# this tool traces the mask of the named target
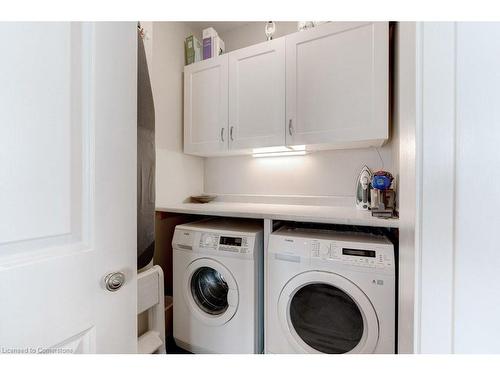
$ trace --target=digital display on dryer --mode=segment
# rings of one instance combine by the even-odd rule
[[[345,255],[356,256],[365,257],[369,257],[373,258],[376,257],[376,252],[372,250],[363,250],[357,249],[343,248],[342,250],[342,254]]]
[[[223,245],[232,246],[241,246],[242,244],[242,238],[236,237],[231,237],[221,236],[220,239],[219,244]]]

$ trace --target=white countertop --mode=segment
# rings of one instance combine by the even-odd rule
[[[283,204],[253,203],[219,202],[205,203],[207,204],[193,203],[187,203],[175,204],[163,207],[156,207],[157,211],[192,214],[238,217],[245,218],[268,219],[324,223],[350,225],[355,225],[377,227],[387,227],[396,228],[400,225],[398,219],[387,219],[372,217],[369,211],[359,210],[355,207],[315,206],[311,205]]]

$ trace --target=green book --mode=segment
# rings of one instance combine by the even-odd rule
[[[185,61],[186,65],[188,65],[201,60],[201,44],[197,38],[192,35],[191,35],[185,39]]]

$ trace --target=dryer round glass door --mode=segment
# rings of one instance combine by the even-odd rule
[[[214,259],[208,258],[199,258],[190,263],[186,270],[184,280],[184,294],[185,300],[194,316],[207,325],[211,325],[215,326],[222,325],[229,321],[235,314],[237,310],[239,301],[238,288],[236,280],[230,271],[223,265]]]
[[[290,321],[298,336],[309,346],[323,353],[329,353],[340,354],[349,352],[358,345],[362,337],[364,328],[362,315],[356,303],[343,291],[329,284],[315,283],[304,286],[297,290],[291,299],[289,309]]]
[[[327,353],[332,354],[355,353],[372,353],[376,346],[379,330],[377,317],[372,305],[366,296],[357,286],[347,279],[334,273],[319,271],[311,271],[296,276],[288,282],[281,293],[278,306],[281,323],[289,342],[294,346],[297,352],[308,353]]]
[[[227,296],[229,291],[228,285],[221,274],[211,267],[201,267],[196,270],[191,278],[191,292],[197,305],[205,312],[212,315],[219,315],[223,313],[227,310],[228,306]]]

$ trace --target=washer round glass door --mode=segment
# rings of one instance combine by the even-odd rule
[[[348,353],[372,353],[375,349],[379,333],[378,320],[372,305],[366,296],[354,283],[343,277],[333,273],[321,271],[310,271],[299,275],[290,280],[283,289],[278,302],[279,316],[283,330],[289,341],[298,352],[339,354]]]
[[[186,301],[191,308],[192,313],[199,319],[209,325],[222,325],[231,319],[236,312],[238,304],[238,290],[236,281],[230,271],[220,263],[210,258],[199,258],[188,265],[185,275],[185,284],[184,293]]]
[[[197,269],[191,277],[191,293],[198,307],[207,313],[216,316],[224,313],[228,307],[227,297],[229,289],[228,285],[223,276],[218,271],[210,267],[204,266]]]

